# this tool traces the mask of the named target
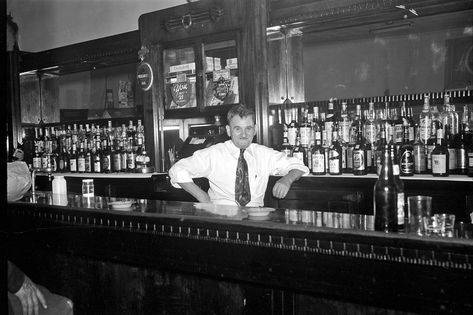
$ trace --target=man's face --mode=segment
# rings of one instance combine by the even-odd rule
[[[245,149],[251,144],[256,133],[256,126],[253,122],[253,117],[249,116],[242,118],[240,116],[236,115],[229,121],[229,125],[226,126],[227,133],[230,138],[235,145],[236,146],[241,149]]]

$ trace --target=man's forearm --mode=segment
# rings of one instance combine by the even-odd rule
[[[182,188],[194,197],[200,202],[210,202],[210,198],[207,192],[206,192],[193,182],[187,182],[183,183],[178,183]]]
[[[304,173],[303,171],[296,169],[291,169],[286,175],[281,178],[286,181],[287,181],[289,185],[292,185],[292,183],[300,178]]]

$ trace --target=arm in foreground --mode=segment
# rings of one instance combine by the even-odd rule
[[[34,314],[37,315],[39,314],[39,302],[44,308],[48,308],[44,297],[42,293],[38,288],[31,280],[28,276],[24,275],[23,281],[20,288],[17,292],[13,292],[18,298],[20,300],[23,311],[23,314],[28,315]],[[11,277],[9,276],[15,273],[21,272],[15,265],[8,261],[9,282],[10,282]],[[9,283],[9,291],[11,288]]]
[[[272,192],[274,197],[281,199],[285,197],[294,181],[298,180],[304,173],[304,172],[298,169],[291,169],[287,174],[277,181],[273,187],[273,188]]]
[[[193,182],[181,182],[183,183],[178,183],[182,188],[198,200],[199,202],[206,203],[210,202],[210,198],[208,194],[208,193],[201,189],[198,185]]]

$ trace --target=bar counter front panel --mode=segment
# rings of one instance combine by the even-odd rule
[[[131,314],[170,313],[280,314],[325,313],[355,312],[368,313],[436,313],[467,314],[473,312],[473,241],[469,239],[424,237],[399,233],[388,234],[372,231],[373,219],[372,215],[263,208],[271,212],[266,216],[248,216],[252,209],[185,202],[135,199],[131,209],[113,210],[109,204],[117,198],[103,197],[85,198],[77,194],[69,194],[67,200],[59,200],[48,192],[39,192],[20,201],[8,203],[7,212],[10,227],[8,255],[38,282],[46,284],[74,300],[77,309],[86,313],[92,309],[101,314],[127,313]]]

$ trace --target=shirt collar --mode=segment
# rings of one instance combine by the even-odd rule
[[[225,143],[228,149],[232,156],[236,157],[238,160],[240,153],[240,149],[234,145],[234,144],[231,140],[227,140]],[[252,151],[251,149],[253,145],[253,143],[252,142],[246,150],[245,151],[247,155],[248,153],[251,157],[252,155]]]

